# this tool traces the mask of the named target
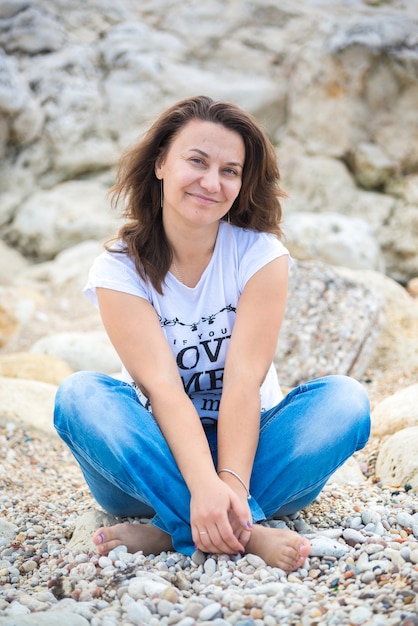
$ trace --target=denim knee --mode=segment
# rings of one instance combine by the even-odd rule
[[[61,382],[57,390],[55,398],[54,417],[54,425],[56,429],[68,422],[71,416],[78,414],[84,398],[90,393],[93,388],[96,388],[100,374],[92,371],[79,371],[70,375]]]
[[[339,398],[339,403],[340,411],[344,413],[346,419],[351,419],[358,430],[358,434],[359,448],[365,445],[369,437],[371,425],[370,410],[370,402],[366,390],[360,382],[350,376],[344,375],[332,375],[325,378],[329,384],[329,392],[331,396]]]

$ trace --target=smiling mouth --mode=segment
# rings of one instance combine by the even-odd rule
[[[219,201],[211,197],[202,196],[201,194],[192,193],[188,194],[197,200],[197,201],[201,201],[205,203],[218,203]]]

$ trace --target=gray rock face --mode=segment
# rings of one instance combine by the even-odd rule
[[[43,259],[53,257],[58,251],[92,237],[80,219],[74,238],[64,222],[55,244],[28,230],[22,216],[41,192],[66,196],[61,183],[99,177],[99,173],[111,171],[121,151],[142,133],[159,111],[181,97],[203,93],[235,102],[258,117],[277,146],[289,201],[285,212],[344,213],[344,219],[361,218],[369,225],[375,259],[360,257],[356,261],[365,269],[377,269],[404,283],[418,274],[418,201],[407,180],[418,172],[418,133],[415,107],[418,100],[417,1],[373,4],[359,0],[343,3],[320,1],[283,2],[269,5],[261,1],[241,4],[237,12],[235,0],[174,6],[167,0],[148,2],[97,0],[87,4],[79,0],[48,3],[4,0],[0,8],[0,172],[0,235],[20,250]],[[304,249],[301,258],[311,258],[353,267],[353,253],[333,239],[324,257],[325,246]],[[300,240],[305,232],[292,225],[292,238]],[[346,243],[350,243],[350,227],[342,230]]]

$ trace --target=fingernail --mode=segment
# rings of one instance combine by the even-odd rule
[[[249,521],[247,521],[247,528],[250,529],[252,528],[252,523]]]
[[[99,541],[101,544],[104,543],[104,536],[101,532],[98,536]]]

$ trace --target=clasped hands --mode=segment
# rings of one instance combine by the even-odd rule
[[[244,553],[247,544],[250,539],[252,526],[250,509],[245,494],[238,494],[227,484],[216,475],[206,484],[200,486],[199,490],[191,494],[190,512],[192,535],[195,546],[203,552],[218,554],[233,554]]]

